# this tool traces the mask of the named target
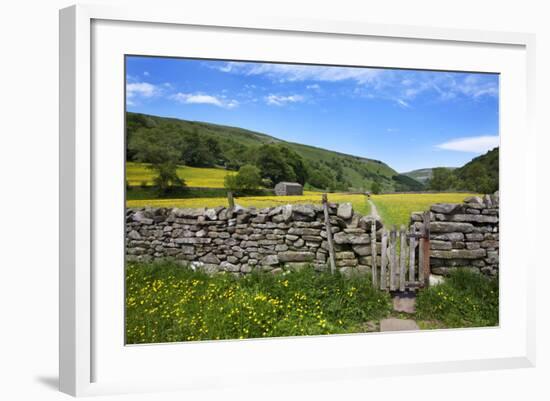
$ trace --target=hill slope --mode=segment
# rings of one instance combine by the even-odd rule
[[[407,176],[416,180],[423,184],[427,184],[432,177],[433,175],[433,168],[422,168],[424,169],[419,169],[408,172],[401,174]],[[454,167],[444,167],[450,170],[454,170],[456,168]]]
[[[457,186],[463,189],[469,189],[484,193],[492,193],[499,189],[499,148],[497,147],[489,151],[485,154],[477,157],[473,159],[468,163],[454,171],[454,174],[458,181]]]
[[[427,189],[440,191],[451,190],[463,190],[481,193],[492,193],[499,189],[499,148],[497,147],[483,155],[476,157],[462,167],[456,168],[429,168],[412,171],[404,174],[409,177],[414,177],[420,180],[424,181]]]
[[[204,149],[200,157],[193,159],[193,155],[183,161],[187,165],[201,167],[221,166],[235,170],[245,164],[250,164],[257,156],[258,152],[263,145],[275,145],[289,149],[301,157],[307,174],[305,180],[306,186],[321,189],[369,191],[374,182],[379,182],[383,191],[406,190],[418,190],[418,182],[405,180],[393,169],[381,161],[337,152],[312,146],[284,141],[268,135],[244,129],[202,122],[189,121],[127,112],[126,118],[127,136],[127,160],[147,162],[146,158],[138,154],[136,143],[143,140],[154,131],[156,138],[169,137],[174,146],[182,146],[182,153],[197,153],[197,149]]]

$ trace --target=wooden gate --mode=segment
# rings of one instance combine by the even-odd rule
[[[407,231],[404,225],[398,231],[395,226],[390,230],[383,229],[380,242],[380,253],[378,249],[376,229],[374,221],[371,232],[372,278],[373,286],[379,286],[381,290],[398,291],[412,291],[428,285],[430,272],[430,217],[429,212],[424,212],[422,225],[412,225]]]

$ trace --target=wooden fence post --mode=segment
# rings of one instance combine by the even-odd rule
[[[232,191],[228,191],[227,194],[228,203],[230,211],[231,210],[233,210],[235,206],[234,204],[234,200]]]
[[[414,235],[414,228],[412,227],[410,228],[409,247],[409,280],[411,283],[415,281],[415,256],[416,238],[412,235]]]
[[[376,220],[373,219],[371,226],[371,258],[372,270],[371,268],[372,276],[372,284],[375,288],[377,285],[377,263],[376,240]]]
[[[325,224],[325,228],[327,235],[327,240],[329,251],[329,260],[331,269],[331,273],[334,274],[336,270],[335,258],[333,240],[329,214],[328,209],[328,205],[327,194],[323,192],[322,197],[322,201],[324,214]]]
[[[423,256],[422,259],[423,263],[422,267],[423,273],[424,286],[428,287],[429,283],[429,278],[431,273],[430,264],[430,212],[426,211],[423,215],[423,238],[422,247],[420,251]]]
[[[419,244],[418,263],[418,280],[422,286],[424,283],[424,251],[423,253],[425,239],[422,236],[419,240]]]
[[[396,251],[396,237],[397,235],[395,226],[393,226],[390,235],[390,262],[389,260],[390,268],[390,291],[394,291],[396,288],[395,278],[396,274],[396,266],[397,262]]]
[[[387,275],[386,271],[387,265],[387,252],[388,236],[387,232],[384,228],[382,232],[381,245],[381,260],[380,283],[380,290],[386,290],[387,286]]]
[[[406,270],[406,259],[407,253],[406,234],[404,225],[401,225],[400,234],[400,275],[399,288],[401,292],[405,292]]]

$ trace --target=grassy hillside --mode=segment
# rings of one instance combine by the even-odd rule
[[[462,167],[451,170],[447,168],[435,168],[431,169],[431,176],[426,185],[428,189],[439,191],[450,191],[454,190],[469,191],[480,193],[492,193],[499,189],[499,149],[495,148],[487,153],[473,159]]]
[[[401,174],[407,176],[416,180],[423,184],[427,184],[430,179],[432,178],[433,174],[433,168],[425,168],[423,169],[419,169],[408,172]],[[456,169],[455,168],[455,167],[447,167],[447,169],[452,170]]]
[[[393,169],[382,161],[345,154],[312,146],[284,141],[265,134],[234,127],[133,113],[127,112],[127,161],[148,161],[140,149],[145,141],[153,142],[165,138],[169,148],[177,148],[182,155],[180,164],[197,167],[223,167],[230,170],[238,170],[243,164],[254,164],[259,150],[264,145],[275,145],[288,149],[300,158],[298,165],[305,173],[295,175],[304,181],[306,188],[341,191],[353,190],[360,191],[370,190],[374,182],[379,182],[383,191],[395,191],[418,190],[418,183],[405,180]],[[186,185],[194,185],[186,179]],[[288,158],[294,158],[291,154]]]
[[[392,178],[395,183],[395,190],[399,192],[414,191],[421,191],[425,189],[425,185],[419,181],[406,175],[399,174],[392,177]]]
[[[479,192],[487,193],[491,193],[499,189],[499,148],[497,147],[483,155],[475,158],[471,161],[453,172],[458,181],[457,187],[468,189],[473,189]]]
[[[438,167],[440,168],[428,168],[411,171],[403,174],[423,183],[427,189],[441,191],[457,190],[477,192],[478,193],[492,193],[499,189],[499,148],[497,147],[480,156],[473,159],[462,167],[456,168]]]

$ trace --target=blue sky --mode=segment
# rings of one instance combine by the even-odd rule
[[[498,145],[499,122],[498,109],[499,83],[497,74],[488,74],[302,65],[127,56],[127,110],[137,112],[235,126],[265,133],[284,140],[316,146],[345,153],[381,160],[400,172],[426,167],[447,166],[461,166],[473,158]]]

